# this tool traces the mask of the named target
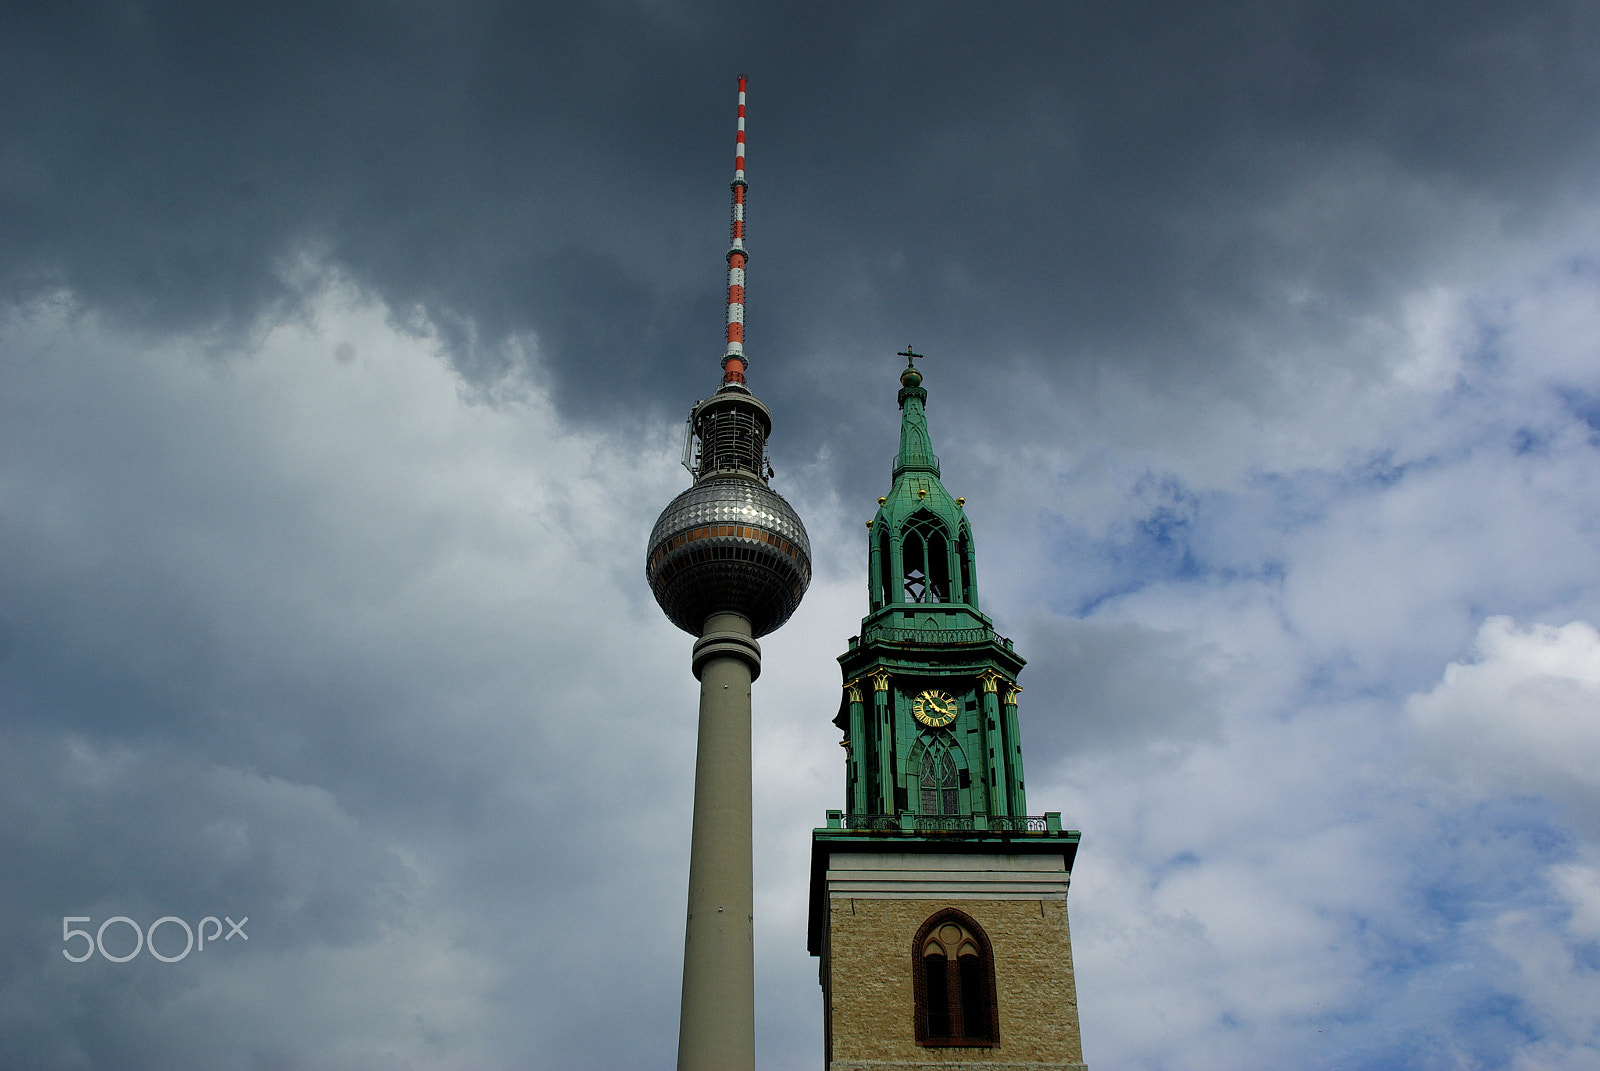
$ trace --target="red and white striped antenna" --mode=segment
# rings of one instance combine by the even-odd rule
[[[744,207],[747,184],[745,178],[745,107],[747,78],[741,74],[738,79],[738,117],[734,179],[731,184],[732,196],[731,244],[727,254],[728,272],[727,317],[727,346],[722,362],[724,384],[743,384],[748,363],[743,351],[744,329],[743,325],[746,252],[744,245]]]

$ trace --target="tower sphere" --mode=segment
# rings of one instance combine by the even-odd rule
[[[750,619],[754,638],[766,635],[785,623],[797,607],[811,579],[810,543],[800,517],[782,497],[744,470],[707,474],[669,503],[654,526],[648,543],[647,578],[658,603],[674,625],[698,637],[712,613],[734,611]]]

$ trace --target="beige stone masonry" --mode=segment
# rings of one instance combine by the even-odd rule
[[[830,1071],[930,1071],[952,1069],[963,1071],[1065,1071],[1083,1068],[1066,903],[1067,876],[1060,856],[835,855],[828,873],[829,915],[822,956]],[[1000,1043],[982,1047],[938,1047],[916,1044],[912,944],[919,927],[934,913],[953,906],[967,913],[985,930],[993,949]]]

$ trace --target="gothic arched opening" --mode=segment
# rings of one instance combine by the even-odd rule
[[[927,748],[923,755],[919,774],[921,794],[921,813],[932,815],[954,815],[960,813],[959,800],[959,779],[956,764],[949,748],[941,742],[936,741]]]
[[[925,548],[920,534],[913,529],[905,533],[902,545],[902,554],[905,602],[918,603],[925,601],[927,593],[927,577]]]
[[[936,913],[920,926],[913,944],[913,958],[916,1041],[923,1046],[992,1046],[998,1044],[998,1018],[992,949],[986,934],[972,917],[953,907]]]
[[[949,543],[944,524],[930,512],[923,510],[913,516],[904,527],[902,554],[905,601],[914,603],[933,602],[947,602],[951,600],[951,567]]]

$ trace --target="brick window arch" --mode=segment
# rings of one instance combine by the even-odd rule
[[[981,1047],[998,1045],[998,1020],[992,949],[986,934],[970,916],[953,907],[933,914],[919,929],[912,946],[915,1007],[915,1036],[919,1046]]]

